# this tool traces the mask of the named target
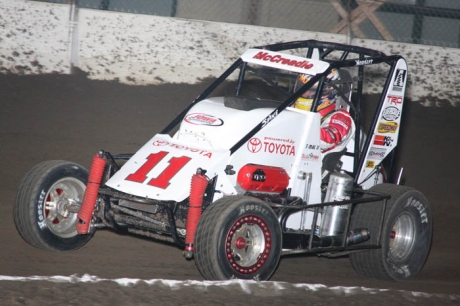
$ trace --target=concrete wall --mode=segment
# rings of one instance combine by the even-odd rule
[[[407,98],[414,102],[419,102],[426,106],[443,106],[447,105],[456,106],[460,106],[460,49],[422,45],[370,40],[354,39],[351,43],[355,45],[371,48],[382,51],[388,55],[401,55],[407,60],[409,73],[408,80],[408,86],[406,94]],[[371,92],[378,93],[377,87]],[[382,84],[377,84],[381,87]]]
[[[69,6],[36,2],[26,2],[22,0],[0,0],[0,71],[7,71],[19,74],[33,74],[57,72],[58,73],[69,73],[70,64],[69,61],[69,48],[68,48],[70,29],[69,24]]]
[[[347,37],[342,35],[253,26],[140,15],[84,9],[80,9],[77,15],[71,14],[71,6],[50,4],[20,0],[1,0],[0,5],[0,70],[16,73],[31,74],[56,72],[69,74],[71,61],[76,66],[89,73],[89,77],[96,79],[114,80],[135,85],[156,84],[165,82],[190,83],[198,82],[202,78],[217,76],[248,47],[278,42],[305,39],[314,39],[347,43]],[[379,50],[389,54],[401,54],[407,59],[409,68],[409,84],[407,95],[412,101],[418,101],[428,106],[433,105],[456,104],[460,97],[460,82],[458,82],[460,71],[460,49],[456,49],[380,41],[364,40],[358,39],[350,43]],[[368,91],[379,92],[381,88],[379,83]],[[68,21],[75,15],[75,23]]]
[[[310,32],[242,25],[177,19],[142,15],[124,14],[91,10],[81,10],[79,16],[79,65],[82,70],[90,72],[91,77],[106,79],[120,78],[120,81],[137,84],[152,84],[164,82],[179,82],[192,83],[202,78],[216,76],[223,72],[243,51],[252,46],[291,40],[308,39],[320,39],[345,42],[346,37],[341,35],[321,34]]]

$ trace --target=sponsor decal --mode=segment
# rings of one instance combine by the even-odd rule
[[[350,127],[342,120],[340,119],[332,119],[331,122],[332,123],[342,126],[345,130],[349,130]]]
[[[165,146],[169,144],[167,141],[161,140],[156,140],[152,143],[154,147],[155,146]]]
[[[212,158],[212,152],[206,151],[199,149],[193,148],[186,146],[176,144],[167,142],[168,141],[160,140],[156,140],[151,144],[154,146],[167,146],[174,149],[181,150],[190,151],[188,152],[195,153],[201,155],[205,157]]]
[[[302,154],[302,160],[310,161],[315,162],[320,161],[320,156],[318,154],[310,153],[308,154]]]
[[[387,120],[388,121],[392,121],[396,120],[400,117],[401,113],[401,111],[397,108],[393,106],[388,106],[390,107],[387,107],[383,110],[382,115],[383,119]]]
[[[338,201],[336,202],[350,200],[350,196],[343,195],[339,194],[335,194],[337,195],[334,195],[332,201]],[[348,209],[349,207],[349,205],[341,205],[340,204],[339,209]]]
[[[385,146],[391,147],[394,140],[391,136],[377,135],[375,135],[374,141],[374,145]]]
[[[264,127],[278,115],[278,110],[275,110],[275,111],[266,117],[262,122],[262,128]]]
[[[264,152],[267,152],[275,154],[286,155],[290,155],[295,156],[295,146],[290,145],[280,144],[269,142],[264,142]]]
[[[420,215],[422,224],[423,223],[428,223],[428,215],[424,206],[421,202],[416,199],[415,199],[412,197],[410,197],[407,201],[405,207],[413,207],[417,209]]]
[[[265,139],[263,140],[268,141],[282,142],[286,143],[293,144],[296,142],[292,139],[286,139],[273,137],[267,136],[263,138]]]
[[[214,116],[202,113],[191,113],[193,114],[189,114],[183,119],[188,123],[197,125],[214,126],[222,126],[223,124],[223,120]]]
[[[371,148],[368,155],[368,159],[381,160],[386,156],[386,150],[385,148],[381,148],[371,147]]]
[[[241,206],[239,209],[239,215],[241,215],[250,212],[258,212],[264,215],[268,215],[270,211],[264,208],[260,208],[262,207],[258,205],[244,205],[246,206]]]
[[[380,122],[378,126],[378,133],[396,133],[396,132],[398,128],[398,123],[394,122]]]
[[[366,60],[355,60],[356,64],[356,66],[368,65],[373,63],[373,59],[368,59]]]
[[[397,92],[401,92],[403,91],[406,79],[407,71],[404,69],[397,69],[394,80],[393,81],[393,91]]]
[[[366,162],[366,166],[364,167],[369,168],[373,168],[371,169],[375,168],[375,161],[371,160],[369,160]]]
[[[401,105],[403,101],[403,97],[394,95],[388,95],[387,98],[388,103],[391,105]]]
[[[247,143],[247,147],[248,151],[252,153],[256,153],[260,152],[281,155],[290,155],[295,156],[295,146],[293,145],[294,141],[292,140],[282,140],[284,143],[285,141],[289,144],[281,143],[280,144],[278,140],[274,141],[262,141],[257,138],[251,138]]]
[[[254,171],[251,178],[253,182],[254,181],[265,182],[266,180],[266,176],[265,172],[261,169],[256,169],[258,170]]]
[[[318,145],[306,144],[306,149],[313,150],[320,150],[320,146]]]
[[[252,153],[258,153],[262,148],[262,142],[260,139],[256,138],[252,138],[248,141],[247,146],[248,150]]]
[[[260,51],[252,58],[264,61],[269,61],[274,63],[278,63],[284,65],[297,67],[305,69],[310,69],[314,66],[311,62],[307,60],[299,61],[287,58],[280,55],[279,54],[275,55],[270,55],[268,52]]]
[[[38,224],[39,228],[43,230],[44,229],[48,226],[46,226],[46,221],[45,219],[46,217],[44,213],[45,202],[46,192],[45,190],[42,190],[40,193],[38,201],[37,210]]]

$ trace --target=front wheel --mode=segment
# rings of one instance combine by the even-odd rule
[[[34,247],[48,250],[65,251],[78,249],[91,239],[92,235],[78,235],[76,225],[78,220],[77,213],[68,211],[69,205],[81,204],[85,191],[89,172],[78,164],[62,161],[45,161],[32,168],[22,181],[17,192],[14,208],[14,219],[17,230],[24,240]]]
[[[251,197],[243,196],[229,196],[220,199],[213,203],[204,211],[197,228],[195,238],[195,262],[200,273],[208,280],[224,280],[233,278],[246,279],[267,280],[273,274],[277,267],[281,252],[282,241],[281,228],[274,212],[265,202]]]
[[[381,235],[381,248],[373,250],[350,254],[350,260],[353,267],[358,273],[371,277],[387,280],[400,281],[409,280],[413,278],[421,271],[428,256],[431,244],[432,232],[432,216],[428,202],[422,194],[410,187],[388,184],[382,184],[372,187],[369,191],[390,194],[392,198],[388,199]],[[371,237],[370,244],[376,244],[378,240],[380,218],[383,206],[383,202],[359,204],[355,207],[352,217],[351,228],[365,227],[369,229]]]

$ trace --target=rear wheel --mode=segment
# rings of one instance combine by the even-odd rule
[[[64,251],[78,249],[91,239],[92,235],[79,235],[76,230],[77,212],[70,212],[68,208],[82,203],[88,177],[88,171],[77,164],[64,161],[45,161],[34,167],[23,179],[17,192],[14,208],[14,219],[17,230],[24,240],[33,246],[42,249]]]
[[[198,225],[195,238],[195,262],[200,273],[208,280],[224,280],[233,278],[267,280],[275,271],[280,258],[282,242],[281,229],[276,216],[272,210],[265,202],[251,197],[239,196],[228,196],[218,200],[205,210]]]
[[[381,236],[381,249],[359,252],[350,255],[350,260],[353,267],[358,273],[371,277],[388,280],[402,281],[414,278],[421,270],[428,256],[431,244],[432,230],[432,218],[430,208],[427,200],[421,193],[409,187],[389,184],[383,184],[372,187],[370,191],[390,194],[392,198],[388,200]],[[369,229],[371,238],[368,244],[376,244],[378,240],[380,218],[384,202],[357,204],[352,216],[351,228],[365,227]]]

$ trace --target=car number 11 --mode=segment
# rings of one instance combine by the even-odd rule
[[[168,160],[169,165],[155,178],[153,178],[148,181],[148,185],[160,188],[165,189],[169,186],[171,180],[192,158],[185,156],[179,157],[173,157]],[[139,183],[144,183],[147,178],[147,174],[164,158],[170,153],[165,151],[161,151],[159,152],[148,155],[147,160],[143,165],[141,165],[137,171],[127,176],[126,179],[127,180]]]

